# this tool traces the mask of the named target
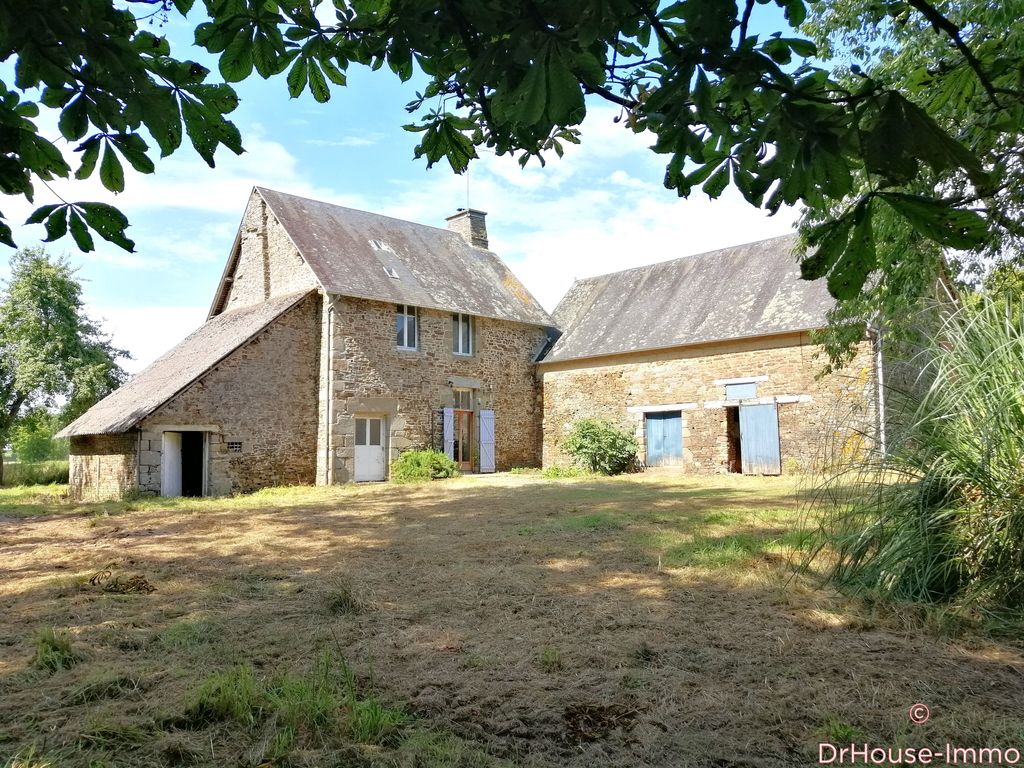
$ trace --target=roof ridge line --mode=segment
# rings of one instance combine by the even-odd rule
[[[253,188],[262,193],[264,191],[333,207],[399,222],[436,230],[462,238],[459,234],[445,227],[438,226],[405,219],[360,208],[356,208],[326,201],[260,186],[255,184]],[[479,248],[470,244],[474,249],[495,253],[488,248]]]
[[[797,233],[788,234],[748,241],[696,253],[689,254],[647,264],[630,267],[584,278],[578,278],[574,282],[586,282],[608,277],[670,264],[691,259],[708,256],[722,252],[787,238],[793,238]]]

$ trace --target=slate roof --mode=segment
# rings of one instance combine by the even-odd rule
[[[307,295],[307,291],[276,297],[261,303],[223,313],[211,319],[177,345],[58,433],[58,437],[125,432],[134,426],[211,369],[236,349],[251,339]]]
[[[542,363],[682,346],[821,328],[826,324],[826,314],[834,304],[823,281],[801,281],[794,249],[797,236],[789,235],[576,281],[554,312],[555,325],[563,332]]]
[[[502,261],[493,252],[471,246],[456,232],[257,187],[254,191],[263,198],[327,293],[444,310],[544,326],[553,324],[550,317]],[[224,297],[219,294],[213,306],[216,313]]]

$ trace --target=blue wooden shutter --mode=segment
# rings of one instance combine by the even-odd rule
[[[479,469],[481,473],[493,473],[495,469],[495,422],[493,410],[480,410],[479,415],[479,438],[480,442]]]
[[[772,404],[744,405],[739,406],[742,467],[743,474],[781,475],[781,463],[777,406]]]
[[[443,440],[444,452],[450,459],[454,459],[454,408],[443,408]]]

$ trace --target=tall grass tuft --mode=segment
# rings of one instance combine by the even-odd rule
[[[72,647],[71,639],[67,633],[58,631],[52,628],[47,628],[36,633],[34,640],[34,654],[31,666],[51,673],[69,669],[82,660],[82,655]]]
[[[1024,608],[1024,318],[1001,305],[983,302],[942,317],[937,332],[919,349],[905,357],[920,374],[906,386],[886,388],[888,450],[884,453],[877,444],[836,471],[816,493],[820,528],[816,554],[825,554],[831,578],[844,588],[891,600],[946,604],[985,612]]]

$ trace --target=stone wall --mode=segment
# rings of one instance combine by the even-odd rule
[[[331,306],[324,309],[323,322],[334,330],[323,334],[324,360],[331,359],[330,366],[322,365],[320,406],[325,414],[330,407],[330,420],[319,432],[318,481],[340,483],[352,480],[354,469],[354,418],[357,414],[385,416],[389,432],[388,455],[390,464],[403,449],[431,445],[431,424],[437,409],[454,405],[453,382],[476,390],[476,407],[495,410],[495,448],[497,469],[540,464],[540,406],[533,358],[546,340],[544,328],[487,318],[474,318],[474,354],[467,358],[453,353],[451,312],[418,309],[419,341],[417,351],[401,351],[395,347],[395,304],[336,296]]]
[[[120,498],[128,494],[135,488],[137,467],[138,433],[133,431],[128,433],[76,436],[70,439],[69,472],[69,492],[73,499],[86,501],[95,501]]]
[[[317,287],[318,283],[312,271],[302,258],[283,227],[272,214],[261,196],[254,191],[247,205],[240,228],[239,251],[237,262],[230,276],[231,280],[224,311],[259,303],[271,297]]]
[[[192,430],[209,432],[208,492],[212,495],[251,491],[266,486],[315,482],[316,450],[320,299],[317,294],[311,294],[142,422],[139,486],[142,493],[159,494],[162,432]],[[240,443],[240,452],[229,452],[228,443]]]
[[[684,470],[704,474],[728,471],[727,416],[724,385],[715,381],[748,377],[766,377],[757,383],[757,397],[778,403],[782,472],[807,470],[829,460],[827,453],[855,451],[860,445],[858,428],[873,421],[874,384],[871,346],[864,341],[855,360],[841,373],[817,379],[824,363],[805,333],[647,353],[636,353],[597,359],[539,365],[543,396],[543,465],[567,464],[569,460],[560,447],[573,422],[585,416],[606,418],[634,432],[641,444],[641,460],[645,452],[644,409],[676,403],[682,408]]]

